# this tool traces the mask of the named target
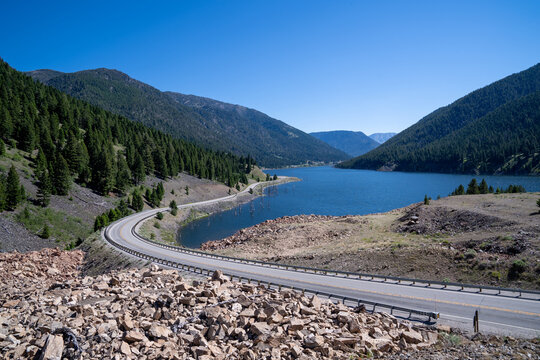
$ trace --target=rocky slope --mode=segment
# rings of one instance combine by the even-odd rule
[[[399,320],[388,314],[365,312],[363,308],[352,309],[314,296],[309,297],[289,290],[277,291],[254,285],[231,282],[219,272],[204,281],[185,281],[176,270],[164,270],[156,267],[120,271],[94,277],[81,276],[79,271],[83,263],[83,253],[79,251],[68,252],[45,248],[41,252],[0,254],[0,275],[3,280],[0,286],[0,352],[5,359],[211,359],[356,359],[365,357],[422,358],[473,358],[478,352],[497,358],[531,358],[539,354],[538,342],[479,337],[471,340],[456,334],[448,334],[449,329],[428,327]]]

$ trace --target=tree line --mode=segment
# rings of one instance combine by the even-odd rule
[[[488,186],[487,182],[483,178],[479,185],[475,178],[473,178],[468,185],[467,189],[461,184],[450,194],[451,196],[462,195],[486,194],[491,193],[499,194],[502,193],[523,193],[527,190],[521,185],[510,185],[506,188],[502,188],[498,187],[495,190],[492,185]]]

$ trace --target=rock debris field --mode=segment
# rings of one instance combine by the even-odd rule
[[[360,308],[354,309],[312,296],[307,296],[288,290],[277,291],[254,285],[232,282],[217,271],[206,281],[185,281],[176,271],[161,269],[154,265],[141,269],[120,271],[94,277],[81,277],[78,271],[83,263],[84,253],[80,251],[67,252],[54,249],[45,249],[39,252],[0,254],[0,354],[7,359],[300,359],[356,359],[373,356],[380,357],[431,358],[431,350],[441,337],[434,327],[427,327],[399,320],[388,314],[380,313],[371,314]],[[524,348],[534,355],[534,343],[532,348]]]

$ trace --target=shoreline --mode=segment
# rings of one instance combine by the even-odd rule
[[[292,182],[302,181],[295,177],[280,176],[277,180],[264,181],[251,184],[232,198],[208,205],[195,205],[188,209],[180,209],[177,215],[173,216],[168,212],[163,213],[164,217],[159,221],[155,218],[150,218],[146,220],[141,224],[140,231],[141,235],[150,238],[154,235],[153,241],[161,242],[167,244],[185,247],[177,241],[180,231],[191,222],[222,212],[230,210],[236,207],[250,202],[264,195],[264,189],[273,186],[277,186]],[[249,193],[249,187],[254,185],[253,193]],[[159,229],[154,225],[159,223]]]

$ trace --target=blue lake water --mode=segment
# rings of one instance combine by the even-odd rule
[[[348,170],[329,167],[311,167],[307,168],[279,169],[266,171],[272,174],[297,177],[303,181],[265,188],[265,196],[258,198],[251,202],[227,211],[215,214],[189,224],[180,231],[178,241],[184,246],[196,248],[205,241],[221,239],[231,235],[242,228],[249,227],[266,220],[301,214],[334,215],[362,215],[371,213],[384,212],[423,200],[425,194],[435,199],[439,195],[444,198],[460,184],[466,186],[474,176],[470,175],[460,175],[425,173],[381,172],[365,170]],[[540,178],[521,176],[475,176],[479,182],[484,177],[488,184],[494,187],[506,187],[511,184],[523,185],[527,191],[540,191]]]

